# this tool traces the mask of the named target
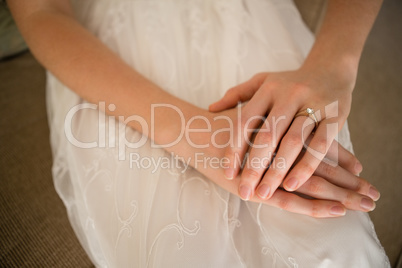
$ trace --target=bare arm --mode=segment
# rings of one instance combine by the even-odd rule
[[[235,106],[239,101],[244,102],[248,101],[242,121],[246,122],[254,116],[269,115],[262,128],[266,132],[260,131],[255,138],[255,144],[262,145],[267,144],[271,145],[261,149],[251,148],[250,157],[261,157],[272,154],[277,151],[277,156],[285,158],[287,162],[287,167],[282,169],[271,168],[265,173],[267,165],[254,168],[245,168],[242,172],[239,192],[246,199],[257,193],[262,200],[270,198],[282,181],[284,186],[289,191],[294,191],[303,185],[311,176],[321,162],[334,138],[345,122],[350,111],[352,92],[355,84],[360,57],[365,41],[379,11],[382,0],[330,0],[326,16],[313,48],[302,66],[300,70],[276,73],[260,73],[248,81],[229,90],[223,98],[210,106],[210,111],[220,111]],[[295,118],[296,113],[311,108],[321,113],[321,120],[309,146],[310,150],[292,170],[290,169],[303,147],[306,138],[313,130],[313,124],[305,125],[309,118],[304,116]],[[235,154],[243,158],[248,146],[244,141],[240,146],[227,149],[226,156],[230,159],[235,159]],[[239,174],[239,168],[235,161],[231,161],[231,165],[225,170],[226,177],[230,178]],[[284,118],[274,131],[269,131],[274,127],[270,124],[279,118]],[[326,108],[336,103],[336,110],[332,109],[333,115],[326,114]],[[339,126],[329,131],[327,127],[335,124]]]
[[[10,8],[25,39],[36,58],[59,79],[67,86],[89,102],[98,103],[102,101],[116,105],[116,110],[110,113],[114,115],[127,117],[134,114],[141,116],[150,124],[150,108],[152,103],[169,103],[175,105],[188,117],[201,114],[202,110],[179,99],[174,97],[161,89],[153,83],[145,78],[125,63],[94,36],[80,25],[74,18],[69,1],[51,0],[34,0],[30,1],[18,0],[9,1]],[[166,144],[178,137],[179,123],[177,116],[170,108],[165,111],[159,113],[155,123],[158,127],[155,138],[157,143]],[[132,123],[131,127],[141,132],[145,132],[140,125]]]
[[[222,120],[214,124],[213,115],[207,111],[194,106],[169,94],[131,68],[75,20],[70,4],[67,0],[13,0],[8,3],[22,33],[36,58],[67,86],[89,102],[96,103],[103,102],[116,105],[116,109],[107,113],[116,116],[122,116],[126,118],[134,114],[144,118],[150,128],[155,127],[155,143],[166,144],[177,139],[182,128],[180,119],[174,111],[168,108],[158,113],[152,127],[150,108],[152,103],[162,103],[174,105],[184,114],[186,123],[193,117],[203,115],[211,122],[213,130],[228,126]],[[366,192],[369,186],[365,181],[359,189],[350,190],[341,188],[322,180],[321,184],[326,191],[311,194],[323,200],[327,193],[328,199],[337,201],[321,200],[307,200],[292,194],[280,191],[265,203],[292,211],[319,217],[329,217],[338,216],[343,214],[331,214],[331,208],[335,206],[344,208],[339,202],[353,204],[351,207],[359,209],[356,200],[361,197],[360,193]],[[228,191],[236,194],[239,182],[238,178],[232,181],[223,180],[223,169],[208,167],[198,169],[210,179]],[[198,148],[193,148],[187,139],[181,139],[178,143],[165,149],[193,161],[195,152],[202,152]],[[224,154],[223,150],[211,146],[202,151],[207,156],[222,158]],[[208,134],[194,134],[193,140],[202,141],[197,144],[204,144],[209,141]],[[145,130],[138,124],[132,122],[129,126],[143,133],[149,133],[150,129]],[[236,111],[226,111],[224,114],[235,119]],[[343,192],[344,198],[335,197],[334,193]],[[357,161],[349,155],[345,154],[346,158]],[[364,181],[352,177],[350,181]],[[228,139],[228,135],[222,135],[221,139]],[[309,189],[305,189],[303,193],[310,194]],[[254,197],[253,201],[262,201]]]
[[[10,8],[21,32],[35,57],[62,82],[72,90],[88,101],[96,104],[102,102],[116,105],[115,111],[107,111],[110,115],[128,117],[132,115],[138,115],[146,121],[149,128],[145,131],[137,121],[130,122],[129,126],[142,133],[149,133],[154,126],[154,139],[157,144],[168,144],[176,140],[182,130],[181,119],[173,109],[159,110],[154,118],[153,127],[151,123],[151,105],[156,103],[173,105],[181,111],[186,122],[195,116],[203,115],[213,121],[208,111],[199,108],[169,94],[147,79],[125,63],[99,40],[79,24],[74,17],[71,6],[68,0],[14,0],[9,2]],[[229,182],[223,179],[223,169],[211,168],[203,169],[198,170],[220,186],[233,193],[237,193],[237,185],[233,182]],[[189,160],[194,164],[194,154],[202,151],[190,145],[187,139],[181,139],[179,142],[165,149]],[[223,157],[223,150],[211,147],[204,153],[218,157]],[[208,142],[206,133],[199,136],[191,135],[192,141],[201,144]]]
[[[357,75],[358,65],[365,42],[382,4],[383,0],[330,0],[328,4],[328,9],[321,28],[317,35],[315,43],[303,66],[317,65],[325,66],[325,69],[332,68],[341,75],[343,79],[349,79],[352,84],[352,90]]]

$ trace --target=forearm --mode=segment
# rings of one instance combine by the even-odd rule
[[[28,17],[16,11],[14,13],[20,29],[32,51],[38,60],[67,86],[88,101],[94,103],[105,102],[107,108],[109,104],[115,104],[116,110],[105,109],[108,114],[125,118],[136,114],[145,120],[148,129],[143,129],[137,120],[130,121],[128,125],[153,139],[156,144],[164,145],[172,144],[163,148],[177,155],[216,183],[232,193],[238,193],[236,184],[223,179],[223,170],[215,165],[211,166],[207,163],[196,163],[196,153],[200,155],[202,161],[208,161],[208,157],[219,159],[223,157],[224,151],[211,145],[206,148],[199,149],[192,144],[209,145],[211,133],[192,133],[186,136],[181,133],[191,128],[208,128],[207,124],[211,124],[211,132],[223,127],[228,127],[228,123],[223,120],[214,121],[207,111],[199,108],[169,94],[141,75],[125,63],[94,36],[87,31],[69,14],[46,10],[34,13]],[[168,107],[158,107],[152,116],[152,104],[165,104],[175,106],[178,111]],[[228,132],[217,136],[218,144],[227,143]],[[192,124],[188,124],[190,120],[197,116],[204,116],[209,122],[202,122],[195,120]],[[15,8],[19,6],[10,5]]]
[[[114,111],[106,110],[109,114],[126,118],[132,115],[137,115],[144,119],[147,124],[148,129],[142,129],[141,125],[135,120],[128,123],[129,126],[145,134],[153,132],[156,143],[165,144],[175,140],[179,135],[181,130],[181,119],[176,111],[170,108],[159,107],[154,115],[154,122],[151,126],[151,105],[161,103],[174,105],[181,111],[185,121],[194,116],[204,111],[169,94],[150,81],[145,78],[129,66],[75,20],[68,6],[58,9],[41,8],[36,11],[34,7],[18,6],[27,4],[11,0],[10,5],[22,33],[33,53],[40,62],[67,86],[88,101],[96,104],[103,102],[107,104],[113,104],[117,107]],[[168,149],[175,152],[182,151],[187,144],[182,141]],[[26,12],[27,8],[30,12]]]
[[[318,66],[324,66],[336,72],[348,73],[353,81],[357,74],[358,65],[363,48],[368,35],[382,4],[382,0],[330,0],[328,6],[327,12],[320,30],[316,37],[316,41],[311,51],[304,64],[305,67]]]

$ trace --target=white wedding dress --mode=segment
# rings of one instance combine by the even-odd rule
[[[377,238],[371,221],[366,213],[349,211],[345,217],[333,219],[317,219],[292,213],[268,206],[244,201],[217,186],[195,170],[184,166],[161,149],[152,148],[149,141],[139,148],[130,148],[124,145],[124,136],[130,141],[138,141],[143,135],[130,129],[122,132],[117,131],[123,124],[100,113],[48,73],[47,97],[51,140],[54,158],[53,174],[55,186],[67,209],[70,220],[78,238],[94,264],[99,267],[389,267],[389,262]],[[127,0],[74,0],[73,4],[78,21],[131,66],[170,93],[204,108],[221,97],[227,89],[262,71],[275,71],[295,69],[299,67],[312,45],[314,38],[303,23],[297,10],[291,0]],[[79,148],[65,137],[69,135],[86,144],[97,142],[95,148]],[[346,126],[339,135],[340,143],[352,150]],[[132,165],[132,155],[139,159],[145,159],[142,166]],[[160,166],[153,164],[152,159],[164,159],[166,166]],[[71,116],[77,104],[85,105]]]

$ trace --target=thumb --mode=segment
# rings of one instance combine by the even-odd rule
[[[268,75],[266,73],[262,73],[255,76],[249,80],[234,87],[229,89],[221,99],[214,103],[209,106],[209,112],[219,112],[231,108],[235,107],[239,102],[244,102],[249,100],[253,97],[255,93],[260,87]]]

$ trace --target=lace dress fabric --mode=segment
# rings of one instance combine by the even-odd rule
[[[345,217],[334,219],[317,219],[292,213],[261,204],[246,202],[215,185],[195,170],[187,167],[164,150],[154,148],[148,139],[140,148],[131,148],[125,145],[125,139],[134,142],[143,138],[141,134],[124,126],[121,122],[98,111],[94,105],[87,103],[67,88],[48,72],[47,98],[51,140],[54,158],[53,172],[55,187],[66,206],[71,223],[80,241],[93,262],[98,267],[389,267],[388,260],[376,236],[372,223],[366,213],[349,211]],[[303,61],[315,40],[303,23],[291,0],[153,0],[146,1],[72,0],[78,20],[129,65],[170,93],[204,108],[221,97],[227,89],[262,71],[276,71],[297,69]],[[66,118],[70,118],[72,133],[75,139],[86,143],[97,142],[95,148],[79,148],[66,139]],[[352,151],[347,124],[339,135],[339,142]],[[85,109],[73,110],[80,103]]]

